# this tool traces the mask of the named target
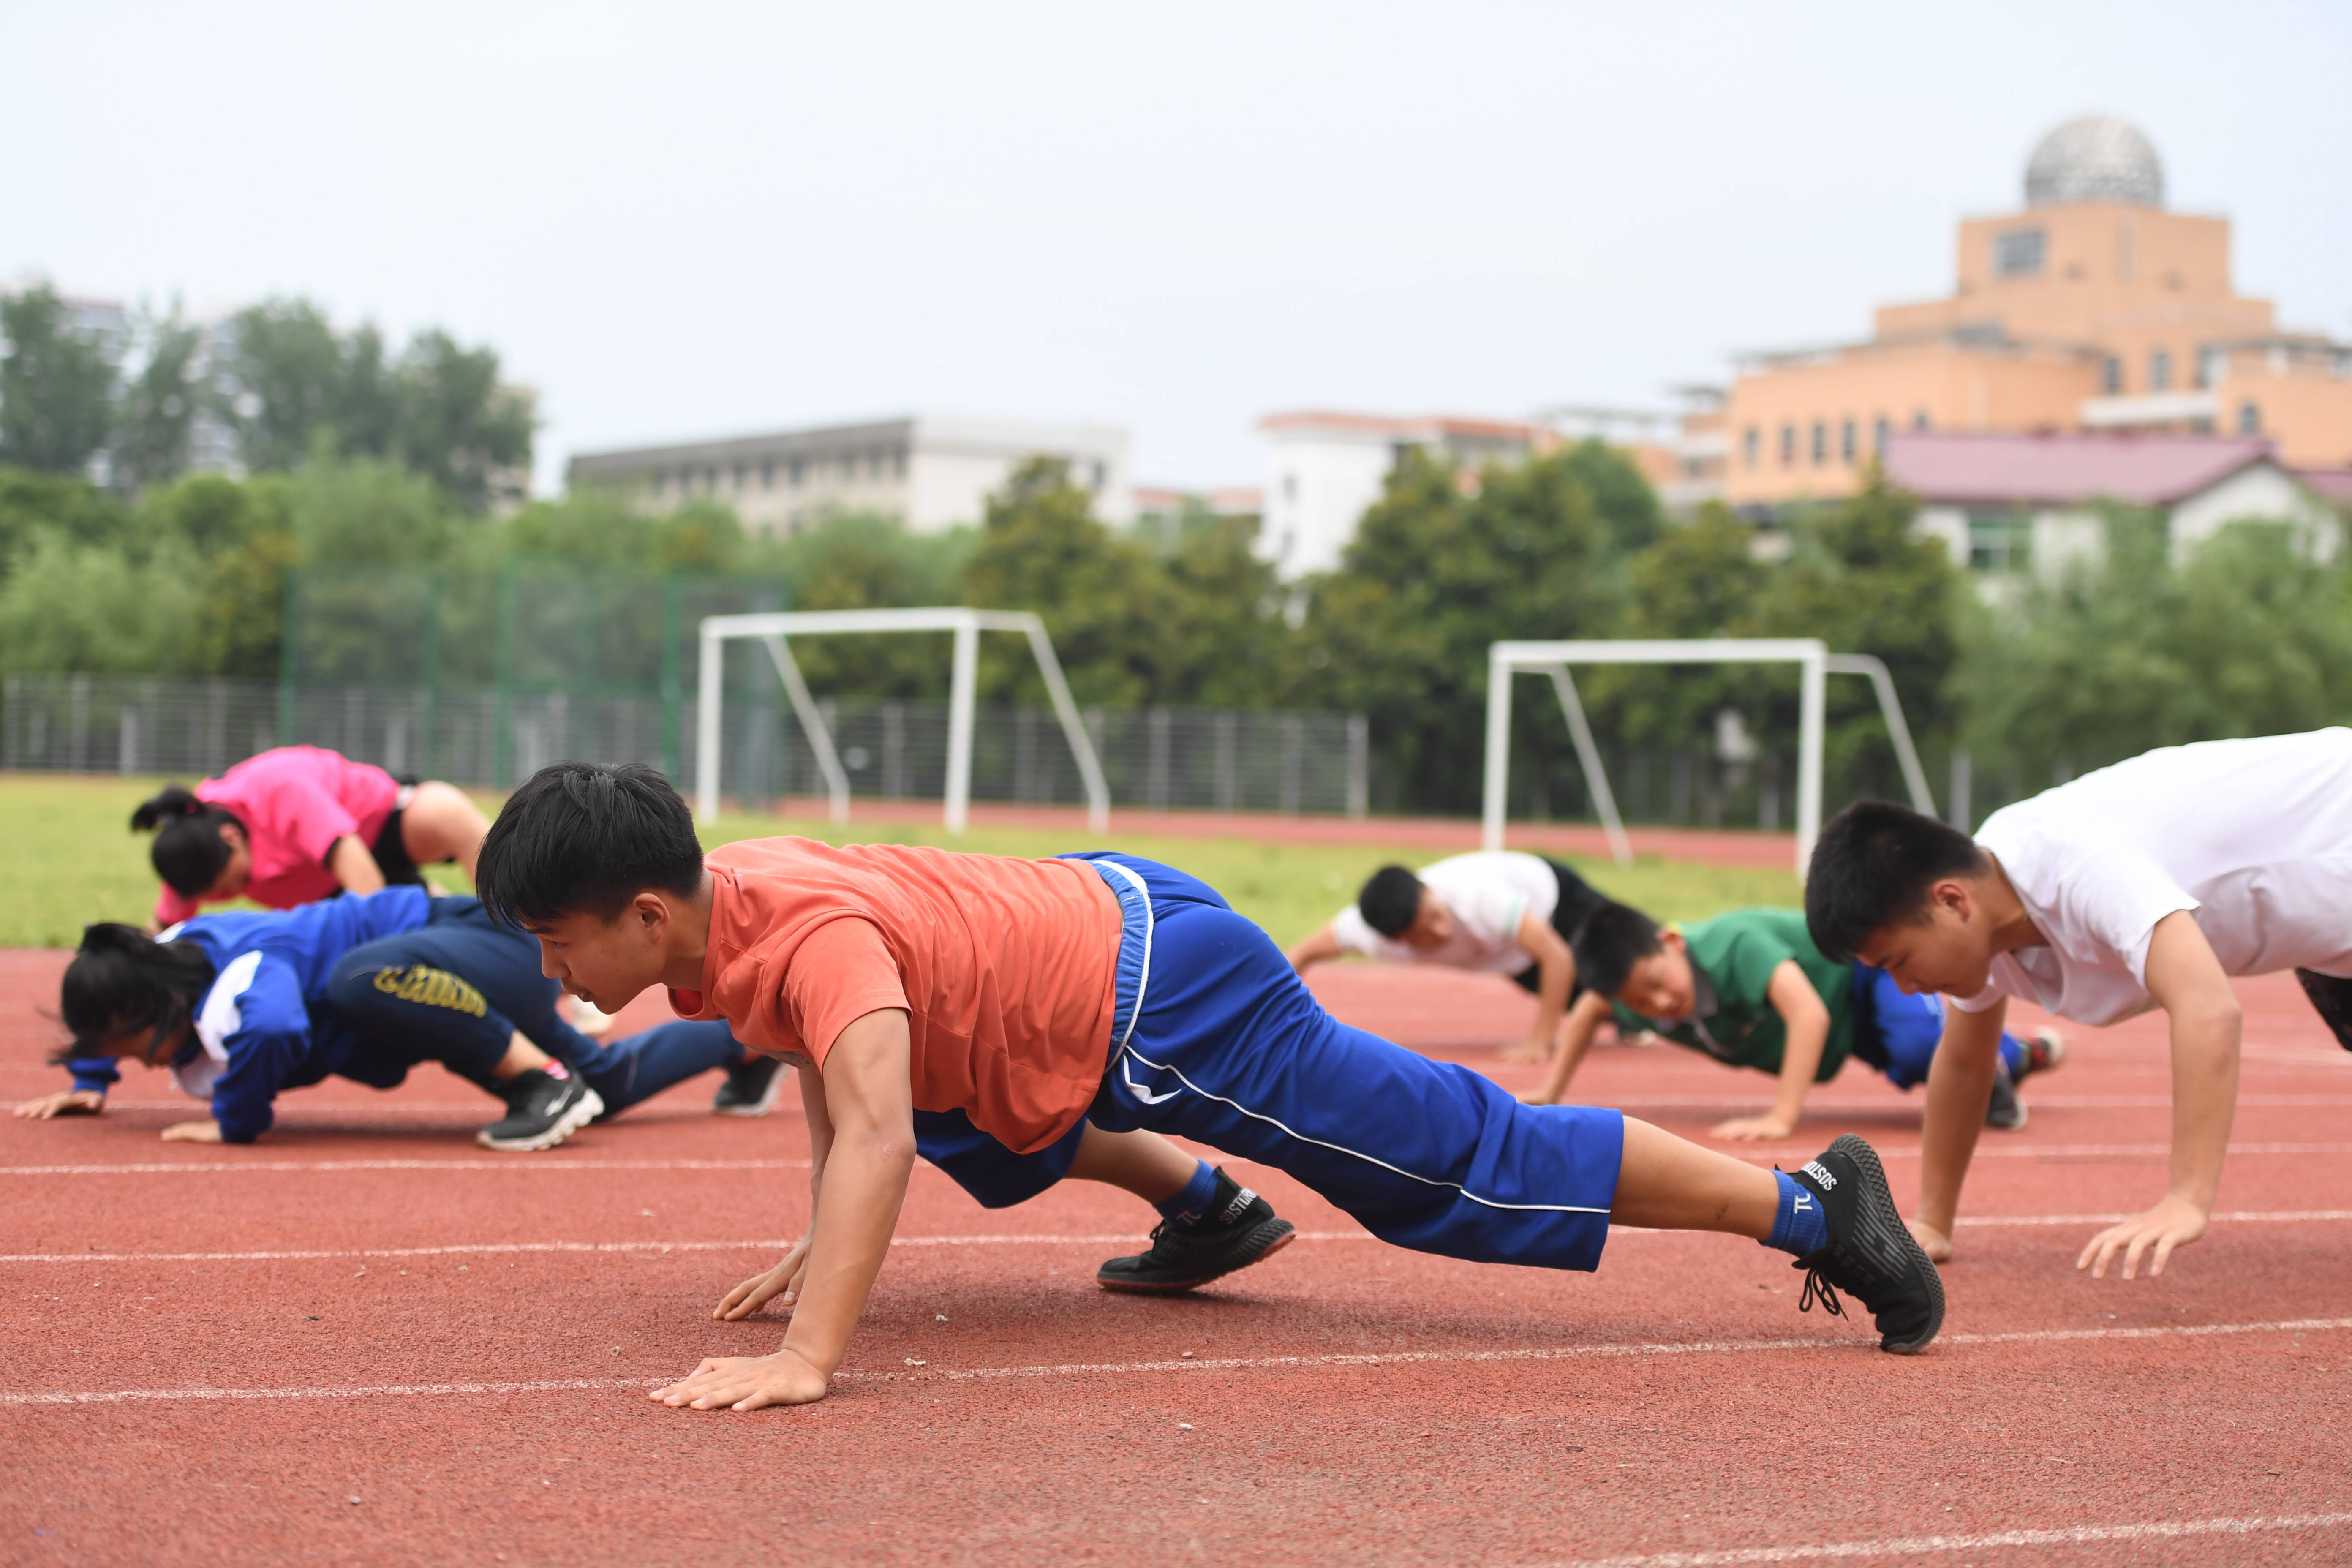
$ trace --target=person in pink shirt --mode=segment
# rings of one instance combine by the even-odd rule
[[[269,909],[289,909],[347,890],[363,895],[394,884],[421,884],[420,866],[454,860],[471,879],[488,821],[465,794],[446,783],[404,779],[321,748],[291,745],[261,752],[189,789],[173,784],[139,806],[131,819],[133,831],[156,831],[150,858],[164,884],[154,910],[158,929],[194,917],[201,903],[243,897]]]

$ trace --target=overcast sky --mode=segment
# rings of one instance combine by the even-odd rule
[[[1711,5],[842,5],[170,4],[0,0],[0,278],[37,269],[67,291],[220,309],[284,291],[401,334],[431,323],[491,344],[540,397],[543,485],[571,451],[927,410],[1118,422],[1131,430],[1140,479],[1203,485],[1259,480],[1258,416],[1286,406],[1519,416],[1566,401],[1663,405],[1670,384],[1723,379],[1727,352],[1863,335],[1875,303],[1948,291],[1956,218],[2019,205],[2023,161],[2042,131],[2080,111],[2113,111],[2143,127],[2165,160],[2171,205],[2233,216],[2240,289],[2277,300],[2284,322],[2352,338],[2352,4]]]

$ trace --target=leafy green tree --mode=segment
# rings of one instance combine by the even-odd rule
[[[124,387],[114,419],[113,469],[118,487],[133,491],[173,479],[184,471],[189,460],[190,435],[201,397],[193,381],[202,336],[197,330],[179,321],[175,315],[144,324],[142,334],[147,340],[145,363]]]
[[[1425,453],[1409,454],[1390,478],[1383,498],[1366,512],[1337,573],[1314,584],[1303,627],[1307,672],[1297,690],[1309,702],[1367,712],[1372,726],[1375,795],[1389,805],[1422,810],[1472,811],[1478,801],[1488,644],[1501,638],[1611,636],[1619,621],[1628,562],[1619,541],[1642,537],[1655,503],[1641,504],[1632,486],[1615,484],[1622,458],[1580,447],[1467,477]],[[1526,708],[1521,753],[1531,773],[1550,768],[1566,745],[1565,728],[1549,708]],[[1611,479],[1612,510],[1604,512],[1591,486],[1595,471]]]
[[[0,301],[0,337],[5,340],[5,353],[0,353],[0,464],[13,464],[42,473],[65,476],[82,474],[110,437],[117,370],[104,343],[72,325],[66,305],[46,283]]]
[[[239,312],[234,320],[229,371],[234,388],[218,412],[236,430],[242,461],[252,471],[290,470],[301,465],[324,440],[329,450],[336,449],[336,433],[345,413],[347,371],[345,348],[324,312],[312,302],[297,299],[274,299]]]
[[[37,473],[27,469],[0,467],[0,575],[11,570],[16,560],[42,538],[54,533],[78,544],[127,548],[133,532],[130,511],[118,498],[82,479]]]
[[[0,667],[21,671],[93,673],[173,673],[179,670],[194,610],[194,563],[176,548],[142,561],[121,549],[79,544],[54,532],[39,538],[0,587]]]
[[[191,673],[258,679],[278,675],[286,578],[303,558],[294,532],[294,482],[272,475],[241,482],[216,476],[200,476],[149,489],[140,500],[140,519],[149,537],[175,543],[202,565],[194,578],[195,598],[181,665]]]
[[[464,349],[444,331],[431,329],[417,335],[403,353],[396,372],[394,457],[434,480],[469,510],[481,510],[519,492],[531,460],[534,417],[527,397],[499,384],[499,358],[491,348]]]

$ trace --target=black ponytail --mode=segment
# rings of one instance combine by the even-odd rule
[[[170,784],[136,808],[130,821],[132,831],[159,830],[150,856],[158,876],[183,898],[198,898],[215,884],[231,856],[219,830],[225,824],[245,828],[240,819],[225,808],[202,800],[182,785]]]
[[[108,1039],[133,1030],[174,1029],[187,1023],[215,979],[215,965],[199,946],[188,942],[159,942],[132,926],[100,922],[86,927],[80,948],[67,968],[62,981],[60,1018],[74,1038],[51,1056],[54,1063],[103,1053],[98,1048]]]

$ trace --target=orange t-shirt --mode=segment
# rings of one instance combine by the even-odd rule
[[[727,1019],[744,1044],[774,1055],[801,1054],[821,1066],[842,1028],[870,1012],[901,1008],[909,1015],[913,1103],[919,1110],[964,1110],[975,1125],[1020,1153],[1045,1148],[1078,1122],[1097,1091],[1108,1057],[1122,923],[1120,905],[1089,862],[1027,860],[887,844],[837,847],[793,837],[727,844],[705,857],[713,891],[701,992],[669,992],[680,1016]]]

